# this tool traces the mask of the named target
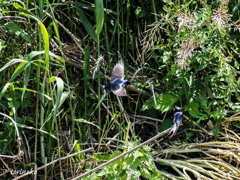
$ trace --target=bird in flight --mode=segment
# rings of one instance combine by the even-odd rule
[[[120,96],[128,96],[126,92],[126,91],[125,87],[132,83],[128,80],[124,80],[125,77],[124,72],[124,66],[122,58],[114,67],[112,73],[111,77],[111,81],[109,85],[105,86],[102,86],[103,90],[103,96],[111,90],[115,95]]]
[[[181,111],[181,109],[177,106],[175,106],[175,108],[176,112],[174,114],[173,125],[168,135],[172,133],[171,138],[170,136],[170,140],[176,133],[179,127],[182,120],[183,114]]]

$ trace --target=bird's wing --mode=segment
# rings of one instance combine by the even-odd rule
[[[180,124],[182,120],[183,115],[182,112],[176,112],[174,115],[173,123],[180,125]]]
[[[168,135],[172,133],[172,136],[171,134],[170,139],[175,135],[181,123],[183,115],[182,112],[177,112],[174,114],[173,125],[173,126],[168,134]]]
[[[124,66],[122,58],[120,61],[119,59],[119,62],[114,66],[111,77],[111,83],[112,83],[118,79],[124,80],[125,75],[124,74]]]
[[[126,89],[122,87],[121,88],[114,90],[112,90],[113,93],[118,96],[128,96],[126,92]]]

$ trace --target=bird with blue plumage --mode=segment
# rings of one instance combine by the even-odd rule
[[[171,138],[175,135],[178,130],[179,127],[181,123],[183,117],[183,113],[181,111],[180,107],[176,106],[175,105],[175,110],[176,112],[174,113],[173,124],[173,125],[168,135],[170,135],[171,133],[173,134],[169,137]]]
[[[121,97],[124,96],[128,96],[125,89],[127,86],[128,85],[132,83],[130,81],[126,79],[125,81],[124,77],[125,79],[124,68],[124,64],[122,59],[114,66],[111,77],[111,83],[106,86],[102,86],[103,91],[103,95],[104,95],[110,91],[111,91],[116,95]]]

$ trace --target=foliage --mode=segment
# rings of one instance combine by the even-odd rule
[[[226,109],[239,110],[239,86],[239,77],[236,69],[239,69],[238,58],[239,60],[239,45],[237,39],[230,38],[236,34],[235,31],[240,31],[240,26],[230,18],[230,16],[227,2],[220,2],[216,4],[208,4],[202,1],[198,3],[194,2],[185,5],[177,6],[173,3],[165,4],[164,9],[167,14],[163,13],[160,14],[160,21],[153,24],[153,28],[149,30],[146,39],[154,39],[155,47],[148,47],[153,56],[149,61],[154,58],[158,65],[163,79],[163,91],[167,93],[159,96],[170,96],[161,101],[157,100],[157,109],[163,112],[170,109],[164,109],[160,107],[164,104],[168,105],[172,104],[172,99],[178,99],[181,101],[176,103],[183,108],[184,113],[189,114],[191,118],[207,120],[211,118],[215,122],[214,135],[216,136],[223,117],[227,115]],[[144,103],[142,110],[153,107],[153,99],[152,97]],[[195,9],[186,9],[190,6]],[[160,29],[163,31],[160,34]],[[169,98],[169,103],[166,102]]]
[[[139,177],[142,177],[146,179],[165,179],[156,169],[152,156],[147,152],[151,149],[147,146],[143,146],[132,153],[123,158],[117,160],[107,166],[106,166],[99,172],[87,178],[85,178],[86,180],[91,179],[99,179],[96,177],[105,177],[105,179],[139,179]],[[103,156],[97,155],[93,156],[94,160],[95,158],[99,163],[104,161],[108,161],[112,159],[121,154],[121,152],[120,151],[116,151],[112,154],[104,154]],[[122,146],[128,150],[129,150],[133,148],[138,145],[138,142],[129,142]]]
[[[194,143],[188,146],[190,142],[200,143],[213,140],[230,140],[238,141],[240,100],[239,91],[240,84],[239,71],[239,36],[240,27],[239,23],[240,3],[232,0],[228,1],[149,1],[97,0],[72,2],[72,1],[22,1],[2,0],[0,6],[0,111],[12,117],[17,124],[22,138],[21,149],[25,152],[22,160],[16,159],[4,160],[8,167],[0,165],[0,169],[31,169],[58,159],[94,146],[95,151],[82,153],[55,164],[47,167],[47,171],[40,169],[46,175],[37,177],[41,179],[48,177],[52,179],[69,178],[92,169],[122,153],[119,149],[131,149],[141,143],[135,139],[147,140],[170,126],[175,105],[180,106],[184,114],[183,125],[179,129],[179,133],[171,140],[157,140],[151,144],[137,150],[97,172],[85,177],[85,179],[138,179],[189,178],[185,170],[191,165],[200,166],[190,172],[197,173],[201,172],[201,166],[212,169],[213,165],[206,161],[186,162],[180,158],[202,158],[215,155],[215,144],[211,142],[212,149],[208,150],[208,142],[205,143],[205,149],[192,149]],[[120,99],[111,93],[105,97],[101,97],[101,84],[107,85],[113,67],[120,57],[124,60],[126,78],[130,79],[137,90],[129,86],[128,93],[131,98],[125,97]],[[10,120],[0,117],[0,154],[16,154],[16,131]],[[225,163],[217,167],[237,166],[240,157],[232,150],[239,146],[236,142],[230,146],[228,151],[219,152],[218,161]],[[207,121],[214,123],[211,132],[207,132]],[[229,171],[237,177],[237,170],[231,167]],[[10,179],[14,176],[9,173],[3,178]],[[157,157],[150,150],[150,145],[157,153]],[[175,149],[183,149],[179,154]],[[212,178],[219,172],[213,168],[215,174]]]

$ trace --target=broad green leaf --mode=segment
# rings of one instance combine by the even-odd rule
[[[237,2],[232,10],[232,13],[235,13],[236,10],[239,10],[240,4],[240,2],[238,2],[238,4]]]
[[[95,9],[96,25],[96,29],[95,31],[97,36],[99,36],[102,30],[104,19],[104,11],[103,0],[95,0]]]
[[[0,72],[7,68],[16,63],[22,63],[22,62],[26,63],[26,61],[21,59],[13,59],[6,64],[0,69]]]
[[[138,150],[134,151],[134,156],[135,160],[136,158],[144,156],[144,153],[140,150],[142,149],[136,149]]]
[[[55,121],[58,110],[60,106],[60,103],[63,91],[64,85],[63,80],[60,78],[55,76],[51,78],[50,77],[50,81],[55,78],[57,87],[57,95],[55,104],[54,109],[54,114],[53,121],[52,125],[54,126]]]
[[[58,60],[63,63],[65,63],[65,61],[60,57],[56,55],[50,51],[49,50],[49,55],[54,57]]]
[[[145,166],[141,165],[140,168],[141,176],[142,174],[143,178],[147,179],[151,179],[151,173]]]
[[[28,57],[24,59],[27,61],[31,61],[33,58],[42,54],[45,54],[45,51],[33,51],[26,56]]]
[[[60,101],[59,108],[67,98],[70,92],[63,92],[61,96]]]
[[[5,85],[0,94],[0,99],[1,99],[3,95],[6,91],[8,87],[15,78],[24,70],[30,65],[30,63],[25,61],[26,63],[23,64],[25,65],[19,64],[21,65],[18,65],[22,67],[18,69],[17,67],[18,70],[14,72],[11,78],[10,79]]]
[[[173,119],[165,118],[167,119],[164,119],[163,123],[162,121],[160,128],[159,126],[159,131],[158,132],[160,133],[171,127],[173,124]]]
[[[47,69],[49,69],[49,36],[47,30],[43,24],[44,23],[39,22],[40,24],[42,34],[44,42],[45,42],[45,60]]]
[[[152,97],[151,97],[146,101],[145,102],[142,107],[141,110],[142,111],[144,111],[148,109],[155,108],[154,98]],[[157,93],[156,96],[157,100],[159,96]]]
[[[188,111],[191,116],[194,117],[198,117],[199,115],[199,103],[195,101],[193,101],[189,104],[191,105],[185,105],[184,107],[184,111]]]
[[[141,160],[147,165],[149,169],[153,170],[155,167],[154,162],[152,157],[148,152],[144,152],[144,156],[141,157]]]
[[[5,42],[4,40],[0,39],[0,52],[4,46]]]
[[[53,20],[53,24],[54,30],[58,40],[58,42],[60,46],[61,49],[61,42],[58,29],[57,26],[56,20],[53,12],[53,7],[52,9],[51,5],[48,0],[46,0],[51,10],[51,16]],[[56,56],[55,54],[54,57],[56,57],[57,59],[59,59],[64,63],[66,62],[60,58],[58,58]],[[49,52],[52,57],[53,52],[52,54],[49,50]]]
[[[80,8],[76,7],[76,9],[79,15],[79,18],[82,22],[84,27],[88,33],[95,42],[97,42],[97,38],[96,34],[92,25],[89,21],[88,19]]]
[[[9,67],[14,64],[18,62],[20,62],[20,63],[13,73],[12,76],[12,77],[5,86],[0,94],[0,100],[2,96],[7,89],[10,84],[21,72],[27,68],[27,73],[25,77],[25,80],[23,89],[27,88],[26,87],[27,82],[28,84],[28,80],[30,75],[30,71],[31,59],[36,56],[42,54],[44,54],[44,51],[33,51],[27,56],[26,60],[18,59],[14,59],[9,62],[3,66],[0,70],[0,72],[6,68]],[[23,90],[23,96],[25,91]]]
[[[179,97],[175,95],[166,93],[167,94],[162,94],[160,95],[156,94],[157,108],[159,110],[163,113],[164,112],[174,109],[175,102],[176,103],[179,99]],[[142,108],[141,110],[143,111],[147,109],[154,108],[155,108],[155,105],[153,97],[150,98],[144,103]]]
[[[131,166],[134,160],[134,158],[132,154],[129,154],[125,160],[125,164],[129,167]]]
[[[8,31],[16,33],[16,35],[24,39],[28,42],[31,42],[31,38],[29,34],[28,33],[24,31],[25,30],[21,28],[16,24],[12,22],[7,22],[9,23],[4,24],[5,27]]]
[[[122,163],[123,157],[117,160],[112,163],[108,164],[110,165],[107,165],[114,169],[118,169],[119,166],[123,164]],[[119,151],[115,151],[111,156],[111,160],[112,159],[120,155],[121,154],[123,153]]]
[[[157,99],[158,109],[161,111],[163,112],[161,113],[174,109],[175,102],[176,103],[179,99],[180,98],[172,94],[161,94],[159,98]]]
[[[40,18],[39,20],[34,14],[29,11],[25,9],[26,8],[22,6],[17,3],[12,3],[13,6],[21,12],[21,14],[22,14],[33,19],[35,19],[35,20],[40,22]]]
[[[109,177],[109,175],[113,175],[117,174],[117,172],[114,168],[107,166],[106,166],[96,175],[100,176],[104,176]]]
[[[46,28],[39,18],[38,18],[33,14],[29,11],[25,9],[25,8],[21,6],[17,3],[12,3],[14,7],[20,11],[22,15],[24,15],[33,19],[37,21],[40,25],[42,35],[45,45],[45,61],[47,69],[49,69],[49,36]]]
[[[133,158],[135,159],[129,158],[127,158],[127,162],[126,162],[129,166],[129,168],[134,169],[135,169],[139,166],[140,162],[140,159],[138,158]]]

